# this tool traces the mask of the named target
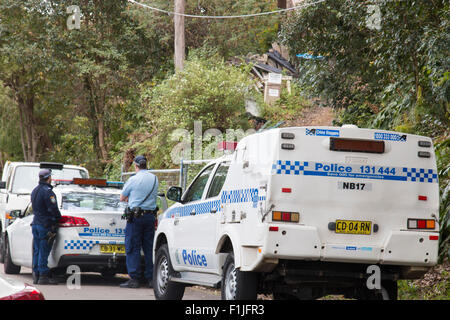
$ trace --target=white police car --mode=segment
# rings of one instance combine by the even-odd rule
[[[439,231],[438,219],[439,195],[436,161],[431,139],[421,136],[379,130],[361,129],[354,126],[337,127],[302,127],[271,129],[245,137],[238,144],[233,154],[224,156],[206,165],[184,192],[178,187],[170,187],[166,197],[177,202],[164,213],[155,234],[154,285],[155,296],[159,299],[181,299],[186,285],[203,285],[222,288],[222,299],[256,299],[258,293],[273,293],[276,299],[311,299],[337,293],[356,298],[397,298],[397,280],[418,278],[437,262]]]
[[[124,237],[126,221],[121,219],[126,203],[120,202],[119,200],[122,183],[111,183],[101,179],[74,179],[73,184],[59,181],[53,190],[55,192],[62,217],[59,223],[59,228],[48,262],[49,269],[64,272],[69,265],[78,265],[82,271],[93,271],[100,272],[105,275],[110,275],[118,272],[126,274]],[[6,253],[4,267],[7,274],[19,273],[21,266],[32,268],[32,233],[30,225],[33,219],[33,211],[30,203],[24,212],[19,212],[15,220],[6,230],[7,234]]]

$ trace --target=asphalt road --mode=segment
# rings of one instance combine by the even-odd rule
[[[98,273],[82,273],[78,289],[76,283],[69,278],[64,279],[57,285],[35,285],[43,294],[46,300],[155,300],[153,289],[143,287],[136,289],[130,289],[120,288],[119,284],[128,280],[127,275],[117,275],[112,278],[105,279]],[[220,292],[199,287],[187,287],[183,299],[186,300],[220,300]],[[0,262],[0,275],[15,279],[29,284],[33,283],[31,269],[22,267],[20,274],[16,275],[5,275],[3,266]]]

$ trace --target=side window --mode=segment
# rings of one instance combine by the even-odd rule
[[[187,191],[184,197],[183,198],[183,202],[190,202],[200,200],[202,196],[203,192],[208,180],[211,173],[215,165],[211,165],[202,171],[201,173],[193,183]]]
[[[210,198],[218,196],[223,186],[226,179],[230,164],[229,162],[225,163],[221,163],[214,176],[209,189],[208,191],[207,198]]]

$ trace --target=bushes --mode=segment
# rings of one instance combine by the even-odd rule
[[[152,168],[167,168],[178,165],[178,161],[174,161],[174,153],[181,153],[184,158],[197,158],[205,156],[206,150],[202,147],[225,138],[224,134],[240,128],[241,135],[250,126],[245,115],[245,100],[253,97],[253,85],[248,76],[247,67],[241,68],[229,65],[219,56],[213,52],[204,50],[192,52],[185,64],[184,70],[173,74],[157,85],[144,85],[141,92],[141,106],[143,110],[143,117],[142,122],[131,136],[130,141],[122,147],[120,153],[114,156],[121,158],[125,150],[134,149],[136,154],[147,154]],[[194,142],[200,143],[200,148],[195,146]],[[194,133],[194,121],[197,127]]]

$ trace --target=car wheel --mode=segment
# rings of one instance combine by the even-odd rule
[[[174,271],[171,264],[170,259],[169,252],[167,244],[162,244],[157,250],[155,258],[155,265],[153,273],[153,287],[156,299],[161,300],[181,300],[184,294],[185,289],[185,285],[177,283],[170,281],[170,276],[174,274]]]
[[[4,272],[7,274],[19,274],[21,269],[21,267],[14,264],[12,261],[10,249],[10,245],[7,237],[5,237],[5,249],[4,268]]]
[[[233,253],[229,253],[227,257],[224,264],[222,279],[221,294],[222,300],[256,300],[257,296],[258,284],[258,274],[253,272],[243,272],[236,268],[235,269],[234,257]]]

